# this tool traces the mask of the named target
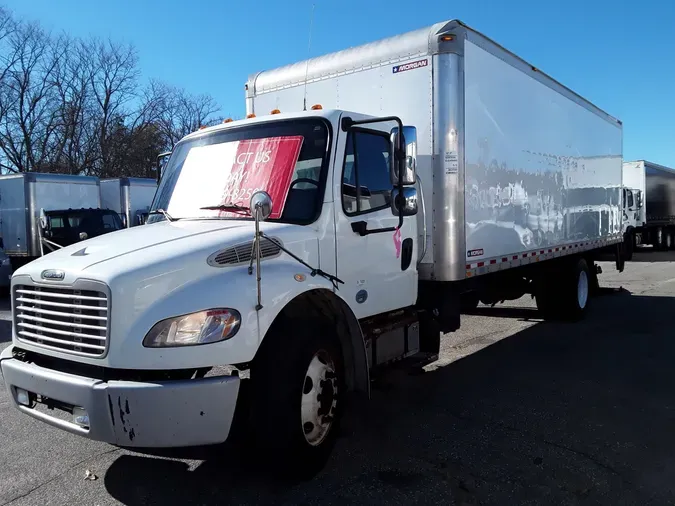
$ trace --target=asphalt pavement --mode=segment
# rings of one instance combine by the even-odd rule
[[[372,402],[347,418],[332,460],[324,471],[311,482],[296,484],[281,483],[259,471],[246,453],[229,446],[183,459],[142,455],[67,434],[19,414],[10,403],[4,388],[0,390],[0,506],[53,505],[289,504],[499,505],[554,504],[659,505],[675,503],[675,378],[672,372],[675,354],[675,253],[640,252],[622,275],[603,263],[602,294],[593,300],[587,320],[574,324],[541,323],[530,297],[491,308],[482,306],[472,315],[463,316],[461,330],[443,338],[441,360],[418,376],[394,371],[375,385]],[[0,302],[0,349],[6,347],[11,337],[7,301]]]

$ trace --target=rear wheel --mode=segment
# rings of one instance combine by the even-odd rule
[[[592,290],[595,282],[585,259],[581,258],[576,261],[569,262],[566,266],[539,283],[540,287],[536,295],[537,306],[544,319],[576,321],[584,318],[589,304]]]
[[[478,292],[472,291],[464,293],[460,296],[460,312],[465,313],[475,311],[479,304],[480,300]]]
[[[336,439],[342,406],[342,395],[344,391],[342,356],[340,347],[330,328],[319,323],[305,320],[295,325],[276,323],[271,335],[266,337],[259,355],[255,360],[251,374],[252,392],[251,423],[258,448],[273,471],[289,478],[309,479],[322,469],[330,455]]]

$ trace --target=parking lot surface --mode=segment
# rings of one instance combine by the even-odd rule
[[[443,338],[441,360],[418,376],[394,371],[374,386],[372,402],[347,420],[332,459],[325,470],[311,482],[296,484],[281,483],[260,472],[244,452],[228,447],[184,459],[142,455],[67,434],[17,413],[4,390],[0,388],[0,506],[48,505],[233,504],[394,504],[497,505],[554,504],[659,505],[675,503],[675,330],[675,254],[640,252],[622,275],[615,272],[611,264],[603,264],[602,294],[593,300],[587,320],[574,324],[541,323],[530,296],[492,308],[480,306],[476,314],[463,316],[461,330]],[[7,300],[0,302],[0,350],[10,343],[10,326]],[[88,471],[98,479],[84,479]]]

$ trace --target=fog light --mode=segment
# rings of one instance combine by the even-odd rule
[[[26,406],[30,406],[30,398],[29,394],[26,390],[18,388],[16,388],[16,394],[17,402],[22,405]]]
[[[78,425],[85,428],[89,428],[89,417],[87,411],[82,408],[78,407],[74,407],[72,412],[73,418],[73,422]]]

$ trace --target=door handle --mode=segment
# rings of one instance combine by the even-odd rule
[[[387,232],[394,232],[396,229],[396,227],[389,227],[377,229],[367,230],[367,221],[359,221],[357,222],[352,222],[351,227],[354,232],[363,237],[364,236],[371,234]]]

